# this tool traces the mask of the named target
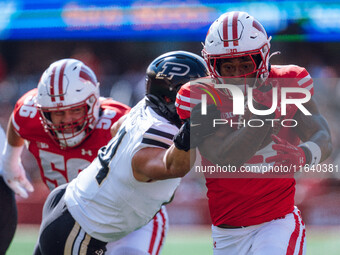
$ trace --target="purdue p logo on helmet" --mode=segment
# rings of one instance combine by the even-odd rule
[[[180,76],[182,77],[188,74],[190,70],[190,68],[188,65],[184,64],[177,63],[173,62],[167,62],[162,66],[163,70],[162,71],[157,73],[156,78],[157,79],[162,79],[166,77],[167,79],[172,80],[173,77],[176,76]]]

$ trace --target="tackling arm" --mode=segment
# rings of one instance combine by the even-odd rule
[[[169,149],[166,150],[161,148],[144,148],[137,152],[134,156],[132,160],[132,165],[134,176],[138,181],[146,182],[154,180],[163,180],[165,179],[182,177],[189,172],[195,160],[190,160],[190,158],[194,159],[196,154],[195,153],[195,149],[187,151],[177,149],[173,144]]]

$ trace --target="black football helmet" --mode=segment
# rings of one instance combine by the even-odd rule
[[[208,76],[208,70],[205,62],[202,57],[192,53],[184,51],[173,51],[164,54],[154,59],[148,67],[146,73],[146,95],[149,105],[159,114],[164,117],[172,123],[178,126],[181,125],[181,120],[177,114],[175,105],[176,95],[181,86],[193,79]]]

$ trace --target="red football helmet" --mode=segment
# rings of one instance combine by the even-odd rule
[[[219,17],[211,26],[207,34],[202,54],[208,66],[211,75],[215,78],[232,78],[230,77],[221,76],[219,69],[223,59],[249,56],[254,65],[254,69],[248,73],[232,77],[245,77],[256,72],[256,78],[260,78],[263,82],[268,77],[269,73],[268,69],[269,63],[270,39],[262,25],[253,17],[245,12],[227,12]]]
[[[38,85],[37,106],[40,111],[41,117],[41,121],[46,131],[52,138],[56,142],[63,148],[78,146],[91,132],[97,123],[99,116],[99,110],[100,106],[99,99],[99,84],[95,75],[92,70],[79,60],[71,59],[62,59],[51,64],[47,70],[43,74]],[[51,111],[64,111],[80,107],[85,106],[87,110],[84,117],[66,125],[55,125],[51,119]]]

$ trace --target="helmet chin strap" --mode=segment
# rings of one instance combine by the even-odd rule
[[[270,55],[268,61],[274,56],[276,55],[280,55],[282,53],[280,51],[276,51],[271,54]]]
[[[271,67],[271,66],[269,62],[269,61],[272,57],[276,55],[280,55],[281,53],[280,51],[276,51],[272,53],[271,53],[268,58],[268,71],[267,76],[270,71]],[[264,77],[264,74],[260,74],[262,75],[259,75],[258,79],[261,80],[261,84],[258,84],[260,85],[256,87],[258,88],[260,87],[264,84],[267,77]],[[262,65],[262,61],[261,64],[259,65]]]
[[[77,145],[79,145],[86,135],[86,133],[84,129],[83,131],[76,136],[72,138],[72,134],[68,134],[66,133],[62,134],[58,132],[56,132],[57,136],[59,139],[59,143],[64,147],[73,147]]]
[[[153,95],[149,94],[147,96],[147,101],[146,99],[147,106],[151,107],[157,114],[165,118],[173,124],[177,126],[179,128],[182,124],[182,122],[177,113],[170,110],[167,105],[162,102],[159,98]]]

